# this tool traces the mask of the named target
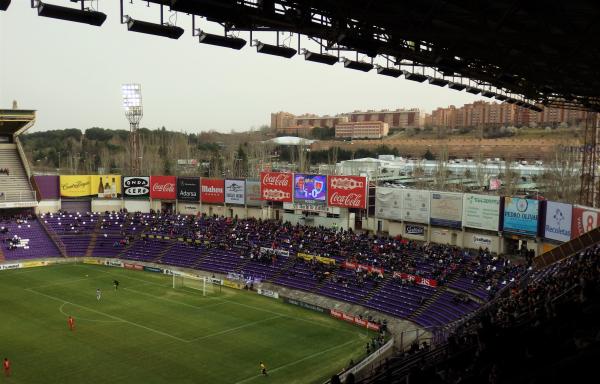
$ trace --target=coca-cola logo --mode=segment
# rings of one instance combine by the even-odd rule
[[[290,178],[288,174],[276,174],[274,175],[268,173],[264,175],[263,180],[263,184],[268,185],[284,187],[288,187],[289,185]]]
[[[158,192],[171,193],[175,192],[175,183],[166,183],[162,184],[154,183],[152,187],[152,191],[154,192]]]
[[[329,201],[331,205],[339,205],[358,208],[362,207],[361,195],[356,193],[345,194],[341,194],[337,192],[333,192],[330,197],[330,201]]]

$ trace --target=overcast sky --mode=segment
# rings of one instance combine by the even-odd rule
[[[0,108],[12,108],[12,100],[17,100],[20,108],[38,110],[35,130],[100,127],[118,129],[129,129],[121,107],[121,83],[136,82],[142,85],[144,116],[140,125],[152,129],[163,126],[173,130],[192,132],[215,130],[224,132],[244,130],[270,123],[270,112],[283,110],[296,114],[306,113],[333,114],[355,110],[408,108],[417,107],[429,112],[438,106],[459,105],[479,99],[473,95],[409,81],[346,69],[340,64],[329,66],[305,61],[302,55],[290,60],[256,53],[255,48],[248,45],[240,51],[199,44],[197,38],[191,35],[191,17],[177,14],[177,24],[187,32],[178,40],[130,32],[119,21],[118,0],[100,1],[100,10],[109,16],[103,26],[99,27],[36,16],[36,10],[29,7],[29,0],[15,0],[6,12],[0,12]],[[143,2],[135,1],[135,5],[126,4],[126,13],[136,18],[157,22],[159,13],[157,4],[147,8]],[[216,26],[200,21],[200,28],[217,32]],[[74,6],[71,2],[64,0],[50,0],[55,4]],[[242,37],[249,41],[247,32]]]

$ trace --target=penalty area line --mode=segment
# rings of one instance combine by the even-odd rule
[[[67,301],[60,298],[27,288],[23,290],[25,290],[51,299],[57,301],[75,306],[107,317],[143,329],[167,337],[177,340],[181,342],[189,342],[186,340],[159,330],[154,329],[119,317],[102,312],[88,307]]]

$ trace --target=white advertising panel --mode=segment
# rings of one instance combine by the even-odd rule
[[[234,204],[245,205],[245,180],[235,180],[225,179],[225,204]]]
[[[569,241],[571,238],[572,205],[570,204],[548,201],[546,207],[546,211],[544,231],[544,237],[550,239],[565,242]]]
[[[376,191],[375,217],[379,218],[400,221],[402,220],[402,189],[386,187],[378,187]]]
[[[465,227],[481,229],[493,231],[498,231],[500,214],[500,196],[495,196],[474,194],[470,194],[464,194],[463,207],[463,226]]]
[[[430,195],[429,191],[411,190],[403,190],[402,197],[402,220],[411,222],[429,224],[430,206]]]
[[[460,228],[462,224],[462,207],[463,197],[461,193],[439,192],[431,192],[431,206],[430,221],[432,225],[435,225],[447,227]]]

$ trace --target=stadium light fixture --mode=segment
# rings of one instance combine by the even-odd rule
[[[394,68],[384,67],[380,66],[376,66],[377,70],[377,73],[381,75],[393,77],[397,78],[402,75],[402,70],[401,70]]]
[[[481,93],[481,95],[485,97],[492,98],[496,95],[494,92],[486,90],[483,90]]]
[[[121,88],[123,101],[122,105],[124,109],[126,117],[130,124],[130,146],[129,150],[130,154],[130,161],[131,171],[133,175],[139,175],[141,168],[141,153],[139,133],[139,124],[143,115],[143,110],[141,90],[141,85],[139,84],[129,83],[131,84],[123,84]]]
[[[374,68],[373,64],[359,61],[354,61],[349,59],[343,58],[344,67],[364,72],[368,72],[372,70]]]
[[[245,46],[247,42],[243,39],[237,37],[217,35],[204,32],[200,30],[198,35],[199,37],[199,42],[203,44],[207,44],[217,46],[239,50]]]
[[[415,73],[408,71],[404,70],[403,72],[406,79],[409,80],[421,83],[428,79],[428,78],[426,75]]]
[[[284,46],[267,44],[261,42],[257,40],[254,40],[257,50],[257,52],[261,53],[288,58],[292,58],[293,56],[297,54],[297,52],[294,48]]]
[[[482,91],[483,90],[473,87],[467,86],[466,88],[466,92],[476,95],[480,94]]]
[[[304,48],[303,53],[305,57],[305,60],[309,61],[316,62],[323,64],[332,65],[338,62],[338,57],[333,55],[318,53],[312,52],[305,49]]]
[[[432,77],[430,77],[429,80],[429,84],[435,85],[436,86],[443,87],[449,84],[449,82],[448,80]]]
[[[451,82],[450,81],[448,87],[451,89],[459,91],[461,91],[468,87],[467,86],[463,84],[459,83]]]
[[[128,31],[141,33],[159,36],[166,37],[173,39],[178,39],[185,31],[181,28],[173,25],[152,23],[150,22],[138,20],[128,17],[127,20],[127,27]]]
[[[69,21],[83,23],[96,26],[101,26],[107,18],[107,15],[101,12],[89,10],[84,10],[82,4],[82,9],[70,8],[51,4],[47,4],[40,1],[37,4],[38,15],[40,16]]]
[[[7,10],[11,2],[11,0],[0,0],[0,10],[5,11]]]
[[[500,94],[496,94],[495,97],[498,100],[502,101],[506,101],[508,98],[507,96]]]

